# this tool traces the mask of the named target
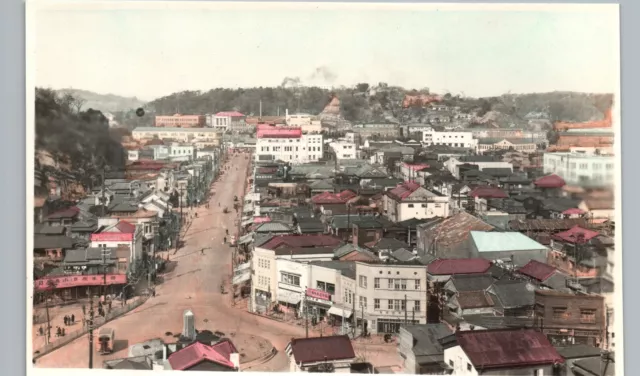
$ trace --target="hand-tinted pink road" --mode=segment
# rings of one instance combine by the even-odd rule
[[[231,154],[227,163],[228,169],[213,185],[208,210],[204,205],[194,211],[198,213],[189,227],[184,239],[185,244],[175,255],[171,251],[170,260],[176,262],[175,267],[164,276],[164,282],[157,286],[155,296],[133,311],[105,325],[115,330],[116,352],[105,357],[94,352],[93,368],[101,368],[104,360],[128,357],[128,346],[155,338],[161,338],[170,343],[174,338],[165,335],[166,332],[178,333],[182,332],[182,315],[186,309],[192,310],[196,319],[196,329],[222,332],[233,341],[234,336],[242,339],[258,336],[270,342],[278,352],[275,357],[261,364],[242,364],[241,368],[248,371],[286,371],[289,367],[283,350],[292,337],[304,337],[304,328],[250,314],[246,310],[246,304],[231,306],[231,294],[222,294],[220,290],[221,283],[228,285],[231,269],[232,248],[222,243],[227,228],[232,235],[236,230],[235,220],[239,219],[233,208],[234,196],[242,199],[249,165],[248,154]],[[86,335],[37,360],[36,367],[45,368],[87,368],[89,364],[89,341]],[[356,344],[356,352],[364,355],[377,366],[392,366],[400,364],[400,359],[394,347]],[[242,341],[246,353],[257,353],[258,349],[246,348],[265,341]],[[229,207],[229,213],[223,214],[224,207]]]

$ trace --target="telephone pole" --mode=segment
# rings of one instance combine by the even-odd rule
[[[404,310],[405,318],[404,322],[406,326],[407,323],[407,296],[405,293],[404,300]]]
[[[87,322],[88,327],[89,331],[89,369],[93,369],[93,341],[94,343],[93,336],[93,322],[94,318],[93,299],[93,295],[91,294],[90,298],[89,319]]]
[[[102,174],[102,190],[101,207],[102,216],[103,218],[106,214],[106,196],[105,172],[105,168],[103,165]]]
[[[306,288],[305,291],[303,301],[304,306],[305,324],[305,338],[309,338],[308,317],[308,306],[307,301]]]

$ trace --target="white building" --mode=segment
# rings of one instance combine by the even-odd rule
[[[229,111],[225,112],[219,112],[215,114],[206,114],[206,125],[209,127],[221,130],[226,130],[231,127],[236,126],[241,126],[245,125],[246,117],[245,115],[239,112],[235,111]]]
[[[173,161],[186,161],[193,160],[195,156],[195,146],[188,144],[184,144],[172,143],[168,149],[168,158]]]
[[[426,324],[427,300],[427,268],[418,263],[412,264],[408,263],[396,264],[356,262],[356,283],[357,287],[355,307],[355,317],[359,323],[364,319],[369,333],[398,333],[401,325],[410,324]]]
[[[338,160],[345,159],[357,159],[357,148],[355,143],[346,141],[332,141],[329,145],[335,154],[335,156]]]
[[[415,218],[416,219],[439,217],[445,218],[449,216],[449,197],[429,191],[419,185],[418,183],[412,181],[406,182],[386,192],[384,197],[383,208],[386,216],[393,222],[399,222]]]
[[[255,157],[257,161],[273,161],[280,160],[284,162],[301,163],[311,162],[320,160],[323,156],[323,139],[321,134],[304,134],[300,128],[278,127],[266,125],[262,125],[258,127]]]
[[[423,138],[423,143],[425,146],[438,145],[444,145],[454,147],[475,148],[477,144],[477,140],[473,138],[472,132],[439,132],[432,130],[422,130]]]
[[[452,175],[458,179],[460,178],[460,173],[459,166],[465,164],[477,165],[479,170],[481,171],[488,168],[503,168],[513,170],[513,165],[509,162],[500,161],[490,156],[464,156],[460,157],[451,157],[444,163],[445,167]]]
[[[560,152],[556,153],[545,153],[543,157],[543,167],[545,175],[553,173],[563,178],[568,185],[573,185],[585,187],[605,187],[615,185],[615,156],[611,154],[602,155],[602,154],[574,152],[573,153]]]
[[[135,140],[151,140],[158,137],[161,140],[171,140],[183,142],[210,141],[217,143],[222,139],[222,133],[220,130],[213,128],[199,128],[157,127],[138,127],[132,131],[132,138]]]

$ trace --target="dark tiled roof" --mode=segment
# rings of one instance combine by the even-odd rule
[[[441,355],[444,351],[439,341],[440,339],[452,334],[452,330],[446,324],[440,323],[435,324],[426,324],[401,326],[413,336],[414,342],[413,351],[415,356],[436,355]]]
[[[413,253],[407,250],[408,249],[400,248],[402,249],[398,249],[391,254],[391,257],[399,261],[409,261],[415,259],[416,257]]]
[[[49,235],[63,235],[66,229],[64,226],[52,226],[44,224],[36,224],[34,227],[34,234]]]
[[[490,315],[486,314],[475,314],[473,315],[464,315],[462,321],[466,322],[466,323],[488,329],[520,328],[532,328],[534,323],[532,317],[501,316],[497,316],[493,314]]]
[[[507,177],[513,174],[512,170],[509,168],[483,168],[482,172],[489,175],[493,177]]]
[[[47,235],[35,234],[34,237],[33,249],[54,249],[58,248],[67,249],[72,248],[76,242],[74,239],[67,236],[61,235]]]
[[[286,247],[290,247],[294,248],[301,247],[335,247],[341,243],[340,239],[329,235],[315,234],[309,235],[287,235],[275,236],[265,243],[260,246],[261,248],[272,249],[278,249]]]
[[[472,215],[465,212],[462,212],[447,218],[436,224],[429,226],[427,231],[437,236],[437,244],[443,247],[456,245],[465,241],[470,235],[470,231],[492,231],[494,227]]]
[[[472,190],[468,195],[471,197],[490,198],[505,198],[510,197],[501,189],[496,187],[484,186],[479,186]]]
[[[535,287],[526,282],[505,280],[507,281],[500,281],[494,284],[491,289],[499,300],[500,303],[503,308],[516,308],[530,306],[534,306],[535,301],[534,291]]]
[[[570,199],[572,198],[558,197],[554,198],[536,198],[541,200],[544,209],[556,212],[562,212],[568,209],[577,208],[580,203],[580,200]]]
[[[575,346],[557,347],[556,346],[556,350],[566,359],[571,359],[591,357],[595,356],[598,357],[601,355],[601,349],[597,347],[593,346],[585,345],[573,345]]]
[[[391,251],[397,250],[401,248],[407,248],[408,246],[409,245],[404,242],[393,238],[381,238],[378,242],[371,246],[371,248],[381,250],[393,250]]]
[[[485,370],[499,368],[545,365],[564,363],[564,359],[558,353],[543,333],[532,329],[506,329],[499,330],[460,331],[456,333],[457,341],[475,368]]]
[[[583,227],[587,226],[587,220],[580,218],[578,219],[533,219],[515,220],[509,221],[509,226],[512,230],[519,231],[560,231],[567,230],[577,225]]]
[[[330,246],[328,247],[288,247],[275,249],[274,251],[276,256],[297,255],[302,255],[325,254],[334,254],[334,247]]]
[[[341,336],[336,336],[292,339],[289,345],[296,363],[303,363],[320,362],[326,360],[331,361],[355,358],[355,353],[350,338],[346,335]]]
[[[74,206],[69,208],[68,208],[57,211],[51,214],[46,217],[47,220],[53,220],[71,218],[75,218],[80,212],[79,208],[78,208]]]
[[[457,291],[478,291],[485,290],[490,287],[493,283],[493,277],[489,274],[465,274],[463,275],[453,275],[450,280],[455,287]]]
[[[583,359],[573,362],[574,369],[581,369],[587,371],[593,375],[604,376],[615,376],[615,364],[612,360],[607,368],[605,373],[605,361],[600,357],[593,357],[589,358]]]
[[[332,269],[339,270],[341,274],[352,279],[355,279],[356,271],[355,261],[341,261],[333,260],[331,261],[314,261],[310,262],[310,264]]]
[[[324,232],[324,225],[319,218],[305,218],[303,219],[298,219],[298,226],[302,233],[315,232]]]
[[[152,370],[152,366],[146,361],[136,361],[128,359],[125,359],[112,366],[109,366],[109,369],[120,370]]]
[[[457,293],[457,300],[460,308],[465,309],[470,309],[490,307],[494,307],[494,302],[485,291],[462,291]]]

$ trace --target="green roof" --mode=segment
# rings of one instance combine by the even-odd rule
[[[519,251],[536,250],[546,249],[548,248],[541,244],[521,233],[517,232],[489,232],[471,231],[471,236],[476,247],[479,252]]]

